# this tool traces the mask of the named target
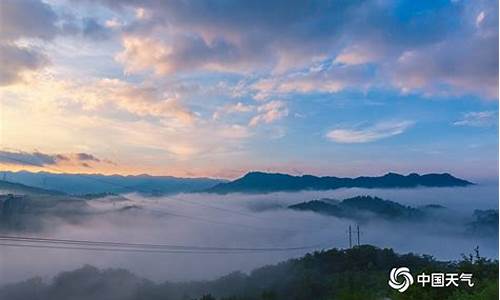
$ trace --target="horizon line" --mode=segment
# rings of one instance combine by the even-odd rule
[[[24,169],[15,171],[13,170],[1,170],[0,172],[21,173],[29,173],[34,174],[45,173],[57,175],[93,176],[105,176],[138,177],[142,176],[155,177],[169,177],[179,179],[200,179],[223,180],[227,180],[232,181],[243,177],[251,173],[257,173],[281,175],[287,175],[296,177],[311,176],[320,178],[323,177],[352,178],[352,179],[362,177],[380,177],[392,174],[407,176],[414,174],[421,176],[434,174],[439,175],[450,175],[457,178],[465,180],[464,178],[457,177],[448,171],[438,172],[425,172],[421,173],[416,171],[405,173],[403,172],[387,171],[382,174],[376,175],[339,176],[333,175],[317,175],[310,173],[305,173],[295,174],[286,172],[253,170],[249,170],[236,177],[231,178],[204,176],[185,176],[163,175],[154,175],[146,173],[132,174],[125,174],[115,173],[111,174],[99,173],[83,173],[79,172],[75,173],[62,171],[58,172],[54,172],[42,170],[38,171],[31,171]]]

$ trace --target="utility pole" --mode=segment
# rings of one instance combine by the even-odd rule
[[[349,248],[352,248],[352,235],[351,226],[350,224],[348,229],[349,241]]]
[[[359,224],[355,225],[357,226],[357,245],[360,246],[360,233]]]

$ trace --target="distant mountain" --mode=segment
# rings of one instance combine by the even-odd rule
[[[119,193],[136,192],[157,195],[205,190],[225,181],[217,179],[203,178],[181,178],[169,176],[133,175],[126,176],[118,175],[86,174],[62,174],[43,172],[34,173],[26,171],[21,171],[17,172],[2,172],[7,181],[19,183],[34,187],[63,192],[69,194],[87,194],[110,193]]]
[[[64,193],[59,191],[43,189],[43,188],[34,187],[18,183],[9,182],[9,181],[0,180],[0,194],[21,194],[28,195],[32,194],[43,195],[64,195]]]
[[[421,175],[414,173],[405,176],[394,173],[388,173],[382,176],[374,177],[341,178],[332,176],[320,177],[310,175],[294,176],[286,174],[257,172],[251,172],[242,177],[230,182],[220,183],[211,188],[208,188],[205,192],[222,194],[235,192],[246,193],[263,193],[285,191],[318,190],[328,190],[332,189],[356,187],[361,188],[411,188],[420,186],[431,187],[450,187],[471,185],[474,183],[461,179],[457,178],[447,173],[439,174],[429,174]]]
[[[290,209],[305,211],[310,211],[322,214],[343,218],[347,218],[361,220],[373,217],[377,217],[390,220],[414,220],[421,219],[426,216],[426,211],[430,208],[426,207],[420,209],[402,205],[398,203],[376,197],[366,196],[358,196],[339,201],[333,201],[329,199],[314,200],[289,206]]]

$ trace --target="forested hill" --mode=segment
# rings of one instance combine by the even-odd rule
[[[102,270],[88,266],[73,271],[61,273],[49,284],[43,282],[38,278],[0,288],[0,299],[23,300],[52,300],[81,299],[106,300],[110,299],[133,300],[182,300],[186,299],[219,300],[323,300],[338,299],[342,300],[409,299],[447,300],[498,299],[498,261],[491,261],[475,256],[466,257],[460,262],[439,262],[428,256],[420,256],[412,254],[399,255],[389,249],[381,249],[366,245],[347,250],[332,249],[307,255],[301,258],[290,260],[276,265],[259,268],[248,274],[236,272],[212,281],[177,283],[166,282],[159,284],[140,278],[125,270],[110,269]],[[408,266],[413,274],[424,272],[464,272],[474,274],[474,288],[447,288],[424,288],[415,284],[403,293],[391,289],[387,283],[391,267]]]
[[[47,195],[51,195],[60,196],[65,194],[59,191],[51,190],[35,187],[30,186],[19,183],[10,182],[2,180],[0,180],[0,194],[28,194]]]
[[[439,174],[427,174],[421,175],[414,173],[405,176],[395,173],[388,173],[382,176],[370,177],[343,178],[330,176],[320,177],[310,175],[294,176],[286,174],[257,172],[250,172],[240,178],[230,182],[220,183],[206,190],[206,192],[217,193],[231,193],[235,192],[248,193],[261,193],[285,191],[318,190],[328,190],[332,189],[356,187],[361,188],[409,188],[421,186],[430,187],[452,187],[473,185],[469,181],[457,178],[447,173]]]
[[[382,199],[377,197],[365,196],[358,196],[338,201],[328,199],[316,200],[290,205],[288,208],[301,211],[310,211],[318,213],[342,218],[346,218],[362,220],[371,217],[377,217],[389,220],[400,220],[415,221],[424,219],[427,215],[429,209],[428,206],[421,208],[415,208],[402,205],[396,202]]]

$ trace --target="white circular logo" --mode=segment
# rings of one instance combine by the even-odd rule
[[[411,274],[409,268],[405,267],[401,267],[397,268],[393,268],[390,273],[390,277],[388,283],[390,287],[397,290],[402,293],[408,289],[410,285],[412,285],[414,282],[413,276]],[[402,281],[399,280],[402,279]]]

